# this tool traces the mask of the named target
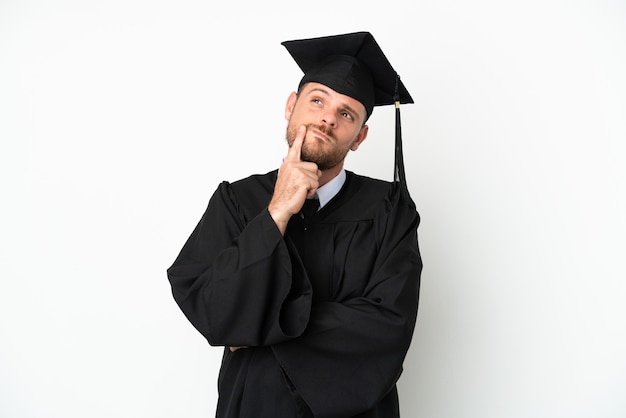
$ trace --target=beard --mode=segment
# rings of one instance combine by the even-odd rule
[[[301,153],[300,157],[302,161],[312,162],[317,164],[319,170],[323,171],[331,169],[342,163],[351,147],[340,148],[336,145],[337,141],[330,129],[324,125],[306,124],[307,132],[312,129],[319,131],[328,137],[334,144],[331,149],[324,150],[324,144],[312,144],[305,139],[302,145]],[[287,128],[286,137],[289,147],[293,143],[297,134],[298,127],[290,122]]]

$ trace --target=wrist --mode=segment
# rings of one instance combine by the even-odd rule
[[[292,215],[288,212],[281,210],[270,204],[268,207],[268,211],[271,217],[278,228],[283,236],[284,235],[288,222]]]

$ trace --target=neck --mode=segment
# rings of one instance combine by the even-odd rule
[[[340,173],[343,167],[343,162],[341,162],[341,163],[327,170],[322,171],[322,173],[319,179],[319,185],[320,187],[326,184]]]

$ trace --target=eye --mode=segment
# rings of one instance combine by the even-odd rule
[[[352,120],[353,118],[352,114],[351,114],[348,112],[341,112],[341,116],[347,119]]]
[[[311,101],[313,104],[319,105],[322,105],[322,100],[318,98],[315,98],[311,99]]]

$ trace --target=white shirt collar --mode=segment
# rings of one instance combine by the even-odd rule
[[[316,193],[319,199],[320,203],[320,209],[323,207],[340,191],[344,184],[346,179],[346,174],[345,169],[342,169],[337,176],[332,179],[327,183],[317,189]]]

